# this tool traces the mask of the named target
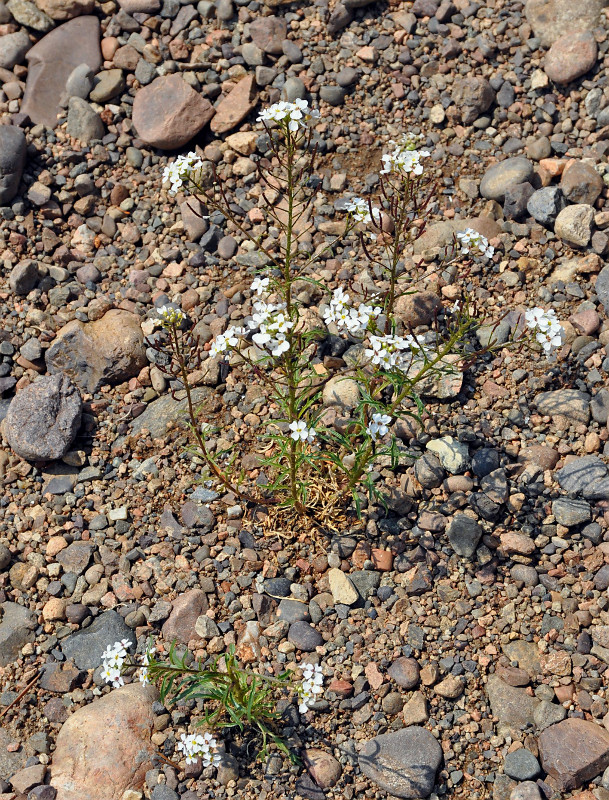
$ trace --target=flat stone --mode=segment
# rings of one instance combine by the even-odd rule
[[[572,791],[596,777],[609,765],[609,731],[593,722],[575,718],[569,718],[544,730],[539,737],[539,747],[543,769],[556,780],[561,791]]]
[[[503,681],[495,673],[488,676],[486,688],[493,715],[497,717],[500,723],[504,728],[518,730],[534,722],[534,713],[540,701],[535,697],[531,697],[524,688],[513,687]]]
[[[608,467],[598,456],[591,455],[581,457],[572,459],[561,469],[557,472],[555,476],[561,488],[570,494],[574,495],[582,492],[590,485],[606,477],[608,473]]]
[[[172,612],[162,628],[163,637],[169,643],[176,641],[185,644],[192,640],[201,639],[196,630],[197,621],[209,608],[206,594],[201,589],[192,589],[176,598],[172,603]]]
[[[507,754],[504,763],[504,772],[510,777],[516,780],[521,781],[531,780],[538,777],[541,771],[539,763],[537,759],[529,749],[521,748]]]
[[[131,426],[131,434],[136,435],[145,429],[149,431],[153,438],[158,438],[164,435],[168,424],[182,418],[187,408],[187,399],[174,399],[169,393],[164,396],[148,404],[143,413],[134,420]],[[193,393],[194,403],[200,403],[209,396],[210,390],[205,387],[197,387]]]
[[[66,658],[74,662],[82,670],[95,669],[102,664],[102,655],[106,648],[123,639],[127,639],[135,644],[133,633],[127,626],[121,616],[115,610],[109,610],[97,617],[90,626],[74,633],[62,640],[61,648]]]
[[[95,140],[101,140],[106,132],[102,121],[99,115],[86,100],[79,97],[74,96],[70,98],[68,106],[68,120],[66,129],[67,133],[75,139],[84,144],[88,144]]]
[[[28,608],[11,602],[5,602],[2,606],[2,615],[0,623],[0,666],[5,667],[20,657],[21,650],[25,645],[34,641],[34,631],[37,625],[36,617]]]
[[[598,47],[594,35],[589,31],[579,31],[575,30],[566,34],[555,41],[546,55],[544,69],[550,79],[560,85],[565,85],[581,77],[591,70],[595,64],[598,56]]]
[[[275,16],[257,16],[250,24],[249,28],[253,43],[264,52],[273,55],[281,55],[283,52],[282,44],[287,36],[287,23],[284,18]]]
[[[47,769],[45,765],[41,764],[36,764],[18,771],[11,777],[10,782],[15,791],[23,795],[27,794],[34,786],[43,783]]]
[[[309,773],[319,787],[323,789],[327,789],[333,787],[339,780],[342,774],[342,768],[340,762],[329,753],[318,748],[308,748],[303,755],[303,762]]]
[[[60,563],[66,572],[71,572],[77,575],[82,574],[89,564],[92,554],[95,549],[95,545],[91,542],[83,541],[75,541],[62,550],[55,556],[55,560]]]
[[[355,604],[359,599],[359,594],[345,573],[341,570],[337,568],[329,569],[328,575],[331,592],[335,603],[341,603],[349,606]]]
[[[92,322],[84,323],[74,319],[62,328],[46,352],[45,358],[48,370],[52,373],[62,372],[69,376],[76,385],[87,392],[94,393],[105,383],[119,383],[137,375],[147,362],[139,319],[136,315],[122,309],[110,309],[103,317]]]
[[[20,24],[42,33],[46,33],[51,30],[54,26],[53,20],[45,13],[33,3],[28,0],[8,0],[7,7],[16,21]]]
[[[53,662],[43,666],[43,672],[39,681],[39,686],[45,690],[60,694],[70,692],[82,682],[85,676],[84,672],[76,668],[73,663],[68,661],[63,663]]]
[[[467,445],[458,441],[451,436],[447,436],[440,439],[431,440],[426,446],[439,460],[442,467],[452,474],[457,474],[464,471],[469,464],[469,450]]]
[[[27,81],[21,109],[35,123],[41,123],[53,129],[56,125],[62,97],[66,89],[67,80],[74,69],[84,63],[95,73],[101,67],[102,59],[99,41],[100,37],[100,23],[96,16],[80,16],[59,26],[45,36],[28,51],[27,58],[29,65]]]
[[[464,514],[456,514],[447,532],[449,541],[454,551],[459,555],[470,559],[475,553],[478,545],[483,534],[483,530],[476,520]]]
[[[118,96],[123,92],[126,85],[122,69],[101,70],[97,75],[94,80],[93,88],[90,93],[90,99],[96,103],[103,104]]]
[[[94,10],[95,6],[94,0],[37,0],[37,4],[42,11],[48,15],[53,21],[63,22],[79,16],[91,14]]]
[[[186,144],[204,128],[214,115],[214,109],[209,101],[197,92],[176,73],[157,78],[137,92],[133,105],[133,123],[140,137],[150,145],[166,150],[176,149]]]
[[[11,448],[22,458],[33,461],[46,461],[62,458],[68,451],[80,427],[82,412],[82,401],[78,390],[65,374],[42,377],[25,387],[15,395],[9,407],[4,424],[4,435]]]
[[[573,527],[584,523],[590,521],[591,517],[591,508],[589,503],[584,500],[577,500],[565,498],[560,498],[552,502],[552,511],[558,523],[567,527]]]
[[[26,160],[27,143],[25,135],[22,129],[14,126],[6,125],[0,125],[0,205],[8,205],[18,192],[19,186]],[[27,262],[34,265],[36,262]]]
[[[489,240],[501,234],[502,230],[498,223],[490,217],[475,217],[471,218],[444,221],[431,224],[425,231],[422,236],[413,243],[413,254],[421,254],[429,250],[441,249],[451,245],[457,232],[465,231],[468,226],[484,236]]]
[[[151,741],[155,719],[152,706],[158,697],[158,690],[151,685],[145,686],[136,681],[90,702],[73,713],[65,723],[58,734],[52,760],[50,785],[57,790],[57,800],[120,800],[128,790],[141,791],[147,771],[153,768],[156,750]]]
[[[432,734],[424,728],[412,726],[398,731],[380,735],[362,745],[359,756],[359,764],[361,771],[381,789],[394,797],[403,798],[427,798],[431,793],[435,783],[436,774],[442,760],[442,751],[438,742]]]
[[[521,157],[514,157],[498,162],[487,169],[480,183],[480,193],[485,198],[503,202],[507,190],[519,184],[530,181],[533,177],[534,171],[534,166],[528,159]]]
[[[560,188],[564,196],[570,203],[579,204],[585,204],[593,206],[603,190],[604,184],[600,174],[593,165],[583,161],[574,160],[567,165],[561,177]]]
[[[216,108],[216,113],[210,124],[210,129],[217,134],[227,133],[241,123],[256,106],[257,99],[255,75],[247,75],[241,79],[233,89],[220,102]]]
[[[573,421],[588,424],[590,417],[590,396],[586,393],[573,389],[563,389],[542,393],[535,398],[535,403],[540,414],[553,417],[558,416],[564,416]]]
[[[312,625],[305,621],[296,621],[290,627],[288,634],[288,640],[297,648],[305,652],[312,652],[319,646],[323,645],[323,637]]]
[[[590,240],[592,233],[592,229],[594,218],[594,208],[586,204],[576,204],[574,205],[569,205],[559,212],[555,221],[555,233],[562,239],[568,243],[577,247],[586,247]]]

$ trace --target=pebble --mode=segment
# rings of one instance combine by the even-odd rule
[[[413,726],[404,729],[378,736],[362,745],[359,756],[359,765],[364,775],[371,779],[380,789],[395,797],[404,798],[427,797],[433,789],[436,773],[442,759],[442,751],[434,736],[426,729]]]
[[[569,205],[560,211],[556,218],[554,228],[557,235],[566,242],[577,247],[586,247],[591,239],[594,216],[594,210],[590,205],[584,204],[576,204],[574,205]]]
[[[548,228],[552,228],[559,213],[566,206],[566,202],[560,188],[548,186],[537,190],[530,197],[527,202],[527,211],[536,221]]]
[[[520,748],[507,754],[504,763],[504,771],[509,777],[519,781],[526,781],[533,780],[539,776],[541,772],[539,763],[535,755],[525,748]]]
[[[565,85],[581,77],[591,70],[595,64],[598,56],[598,47],[592,32],[575,30],[567,33],[556,40],[552,45],[545,58],[544,69],[550,79],[560,85]]]
[[[517,157],[503,160],[489,167],[485,173],[480,184],[480,193],[484,198],[501,202],[504,200],[506,191],[516,185],[531,181],[533,174],[533,164],[525,158]]]

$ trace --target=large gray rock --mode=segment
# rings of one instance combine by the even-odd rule
[[[25,135],[22,129],[14,126],[0,125],[0,205],[5,205],[11,201],[17,193],[25,164],[27,143]]]
[[[102,614],[88,627],[69,636],[62,640],[61,649],[67,659],[72,661],[81,669],[95,669],[101,665],[103,653],[107,647],[125,638],[135,644],[135,639],[132,631],[128,628],[123,619],[115,610],[109,610]],[[131,653],[135,648],[129,648]]]
[[[0,67],[7,69],[11,69],[17,64],[21,64],[26,54],[33,44],[28,35],[25,31],[19,31],[17,32],[0,36]]]
[[[493,715],[498,718],[500,725],[500,730],[514,730],[518,731],[530,724],[534,723],[535,712],[540,702],[536,697],[532,697],[522,688],[512,686],[506,683],[496,674],[491,674],[488,679],[486,688]]]
[[[178,73],[159,77],[138,91],[134,100],[132,119],[138,134],[145,142],[155,147],[169,150],[178,148],[186,144],[201,131],[214,115],[214,109],[210,102],[185,82]]]
[[[36,616],[28,609],[13,602],[7,602],[2,605],[2,615],[0,623],[0,666],[4,667],[18,659],[23,646],[34,641],[34,630],[37,625]]]
[[[528,159],[520,157],[506,159],[493,165],[487,169],[480,184],[480,193],[485,198],[503,202],[507,190],[517,185],[531,180],[534,172],[534,166]]]
[[[88,144],[92,141],[102,139],[105,131],[103,123],[99,115],[86,100],[79,97],[74,96],[70,98],[68,108],[67,133],[71,136],[84,144]]]
[[[527,211],[535,220],[546,227],[552,227],[558,214],[566,206],[566,201],[559,187],[552,187],[548,186],[540,189],[534,192],[529,199],[527,205]]]
[[[40,378],[18,392],[10,404],[4,425],[4,435],[11,448],[22,458],[33,461],[46,461],[62,458],[70,448],[80,426],[82,411],[82,401],[78,390],[66,375],[60,374]]]
[[[456,514],[449,528],[447,533],[449,541],[452,547],[457,554],[464,557],[471,558],[474,554],[481,538],[483,534],[483,530],[476,520],[464,514]]]
[[[147,363],[140,324],[137,316],[125,310],[111,309],[103,317],[93,322],[83,323],[75,319],[63,327],[46,353],[45,357],[48,370],[52,373],[63,372],[70,376],[74,383],[85,391],[93,393],[104,383],[119,383],[136,375]]]
[[[383,790],[395,797],[404,798],[426,798],[432,792],[435,782],[437,771],[442,760],[442,750],[437,740],[427,729],[412,726],[398,731],[381,735],[363,744],[359,756],[359,763],[361,771]]]
[[[27,114],[34,123],[40,123],[52,128],[57,124],[57,116],[68,79],[74,68],[85,62],[94,73],[100,68],[102,61],[100,46],[100,23],[96,16],[80,16],[61,25],[42,38],[27,54],[29,65],[27,81],[21,111]]]
[[[564,416],[573,421],[588,424],[590,417],[590,395],[575,389],[563,389],[542,393],[535,398],[535,403],[540,414],[552,416]]]

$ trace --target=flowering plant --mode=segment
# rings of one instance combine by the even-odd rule
[[[396,308],[397,300],[414,292],[415,282],[403,267],[414,242],[422,235],[436,191],[423,166],[430,152],[422,147],[422,134],[405,134],[382,159],[379,197],[375,200],[353,197],[342,204],[346,213],[343,233],[314,251],[300,245],[300,223],[312,209],[315,193],[313,177],[315,160],[314,125],[318,116],[305,100],[278,103],[263,111],[258,118],[267,130],[273,158],[259,171],[266,211],[283,235],[263,245],[232,211],[220,180],[210,191],[199,185],[197,155],[191,154],[167,169],[172,191],[179,185],[200,196],[208,209],[220,209],[261,252],[267,264],[251,282],[251,307],[243,310],[243,324],[232,324],[211,342],[209,355],[223,360],[226,367],[248,369],[266,385],[278,413],[271,421],[268,436],[274,448],[263,461],[271,476],[263,497],[250,498],[210,455],[195,417],[190,415],[200,452],[216,477],[242,497],[293,509],[300,517],[317,515],[310,486],[324,484],[330,470],[335,484],[334,501],[340,505],[350,493],[359,514],[362,498],[359,488],[364,485],[370,497],[383,501],[374,464],[384,457],[395,468],[403,456],[391,427],[399,418],[412,417],[419,421],[424,407],[419,391],[447,373],[466,367],[475,357],[498,348],[536,341],[549,354],[561,341],[561,326],[553,313],[534,308],[514,330],[508,345],[492,340],[474,353],[471,343],[483,320],[475,318],[466,296],[449,308],[439,305],[430,329],[423,333],[406,326]],[[330,290],[315,277],[314,268],[339,241],[353,243],[354,236],[370,266],[380,278],[378,287],[370,281]],[[443,267],[458,263],[463,271],[494,258],[494,247],[478,231],[468,228],[456,234],[452,253],[445,253]],[[172,375],[179,375],[188,394],[188,357],[184,357],[179,321],[173,311],[158,310],[170,343]],[[305,284],[330,296],[312,319],[301,287]],[[342,357],[324,358],[325,343],[332,337],[343,339]],[[341,398],[341,384],[354,395],[347,405]],[[333,417],[328,408],[334,398],[338,411]]]
[[[240,667],[233,647],[213,660],[210,666],[205,666],[201,661],[193,662],[188,652],[178,653],[174,641],[169,650],[166,662],[154,656],[154,649],[150,644],[140,662],[126,652],[133,644],[125,639],[107,648],[102,657],[102,678],[116,688],[124,685],[124,676],[137,670],[139,680],[145,684],[158,683],[161,703],[171,700],[175,705],[192,699],[203,703],[203,717],[200,724],[207,730],[202,734],[183,734],[177,748],[185,757],[187,764],[201,758],[204,766],[217,766],[221,760],[218,743],[210,731],[254,731],[261,739],[260,759],[264,758],[271,742],[296,762],[296,757],[275,731],[280,717],[276,709],[277,695],[291,688],[298,698],[300,713],[307,713],[323,690],[323,673],[320,665],[305,664],[302,668],[303,680],[294,684],[290,672],[286,671],[275,677]]]

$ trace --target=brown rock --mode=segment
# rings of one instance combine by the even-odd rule
[[[61,25],[50,32],[29,50],[27,57],[29,64],[28,76],[21,111],[29,116],[33,123],[40,123],[52,128],[57,124],[57,115],[60,110],[60,101],[65,90],[67,80],[75,67],[85,63],[95,72],[100,68],[102,61],[99,41],[100,35],[100,23],[96,16],[80,16]]]
[[[549,78],[556,83],[562,85],[567,84],[586,74],[595,65],[598,55],[598,47],[593,34],[587,31],[576,31],[567,33],[555,42],[546,55],[544,69]]]
[[[82,389],[92,393],[105,383],[119,383],[136,375],[147,363],[142,333],[138,317],[128,311],[117,309],[111,309],[100,319],[86,324],[74,319],[61,329],[45,356],[48,370],[52,373],[62,372],[70,376],[74,383]]]
[[[473,77],[460,78],[456,80],[452,98],[461,115],[464,124],[470,124],[476,120],[480,115],[489,109],[495,99],[495,93],[487,80],[480,76],[471,76]]]
[[[94,10],[95,4],[94,0],[37,0],[36,5],[50,17],[54,20],[63,22],[79,16],[91,14]]]
[[[327,789],[332,787],[337,783],[341,776],[342,772],[342,767],[335,757],[326,751],[316,748],[310,748],[303,753],[303,761],[309,773],[319,787],[323,789]]]
[[[565,197],[572,203],[594,205],[605,186],[599,172],[590,164],[582,161],[572,160],[563,171],[560,187]]]
[[[435,686],[435,692],[442,697],[449,699],[457,699],[463,693],[465,686],[464,679],[449,674],[445,679]]]
[[[27,794],[32,787],[43,783],[46,772],[46,766],[42,764],[37,764],[20,770],[11,777],[10,782],[16,792],[23,794]]]
[[[401,656],[394,661],[388,670],[389,677],[397,683],[401,687],[407,689],[412,689],[419,684],[420,676],[420,668],[418,662],[413,658]]]
[[[216,109],[216,113],[210,124],[210,128],[215,134],[225,133],[231,130],[244,120],[254,108],[257,102],[255,75],[248,75],[241,79],[228,95],[222,99]]]
[[[178,73],[165,76],[160,76],[137,92],[133,105],[132,119],[139,136],[150,145],[167,150],[179,148],[187,143],[202,130],[214,115],[214,109],[210,102],[197,92],[183,80]]]
[[[407,328],[414,328],[423,325],[430,325],[443,306],[437,295],[432,292],[426,291],[420,291],[413,294],[403,295],[398,298],[395,303],[395,312],[397,319],[403,323]]]
[[[561,791],[570,791],[595,778],[609,765],[609,732],[595,723],[580,719],[570,718],[544,729],[539,738],[539,746],[542,765],[545,771],[557,781]]]
[[[162,628],[162,634],[166,641],[171,642],[175,640],[185,644],[194,639],[198,641],[201,637],[197,634],[195,627],[198,617],[204,614],[208,608],[208,602],[205,593],[199,589],[193,589],[175,598],[172,604],[172,611]]]
[[[62,663],[54,662],[44,665],[42,675],[39,681],[39,685],[42,689],[60,694],[70,692],[80,684],[85,676],[85,673],[76,668],[72,662],[68,661]]]
[[[51,769],[51,784],[57,791],[56,800],[120,800],[127,789],[140,790],[144,786],[145,772],[152,768],[156,748],[149,742],[155,726],[152,704],[159,696],[155,687],[134,683],[113,691],[76,711],[62,727],[57,738]]]
[[[250,23],[250,34],[255,45],[265,52],[274,55],[282,55],[283,52],[282,45],[287,36],[287,23],[284,18],[275,16],[259,16]]]
[[[605,4],[605,0],[585,0],[585,2],[573,2],[573,0],[528,0],[525,9],[527,19],[533,29],[535,36],[539,38],[543,47],[549,47],[559,38],[574,31],[585,31],[592,30],[599,25],[601,11]]]
[[[532,445],[522,449],[519,454],[518,460],[527,463],[531,463],[544,469],[553,469],[556,465],[560,457],[558,452],[549,446],[541,445]]]

